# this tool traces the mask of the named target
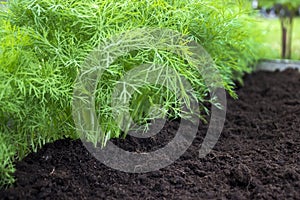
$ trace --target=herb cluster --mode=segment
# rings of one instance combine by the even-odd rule
[[[78,138],[72,116],[72,100],[74,83],[86,58],[92,50],[108,38],[121,33],[139,28],[164,28],[176,31],[201,45],[211,56],[214,62],[213,68],[218,69],[222,77],[222,84],[231,95],[235,98],[234,81],[242,81],[243,74],[251,71],[251,65],[257,58],[254,41],[250,36],[248,4],[242,1],[204,0],[150,0],[144,1],[134,0],[10,0],[5,9],[0,9],[0,187],[13,183],[14,161],[21,159],[31,151],[35,151],[46,143],[66,137]],[[196,69],[189,65],[184,58],[167,51],[153,47],[139,51],[134,51],[118,58],[104,74],[99,81],[95,104],[99,106],[99,121],[108,139],[123,136],[118,124],[113,117],[110,102],[112,92],[122,75],[140,64],[151,63],[171,66],[181,76],[185,77],[191,84],[196,92],[195,96],[202,105],[201,108],[206,112],[205,101],[212,102],[208,97],[209,90],[200,74],[195,73]],[[130,112],[136,122],[143,124],[149,120],[157,118],[161,111],[155,114],[149,112],[150,105],[163,104],[163,109],[170,111],[172,117],[182,117],[175,96],[162,87],[149,85],[138,89],[131,100]],[[100,138],[90,138],[93,142],[97,142]],[[177,89],[177,84],[172,86]]]

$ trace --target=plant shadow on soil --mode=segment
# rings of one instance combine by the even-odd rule
[[[237,90],[239,97],[238,101],[228,97],[227,115],[224,129],[218,142],[212,151],[204,158],[198,158],[199,148],[207,129],[205,125],[199,127],[197,136],[190,148],[172,165],[157,171],[139,174],[124,173],[107,167],[92,157],[79,140],[72,141],[68,139],[61,140],[46,145],[36,153],[31,153],[24,159],[16,163],[16,169],[15,176],[17,180],[12,188],[0,190],[0,199],[300,199],[300,74],[295,70],[289,69],[282,72],[277,71],[273,72],[260,71],[244,77],[245,85]],[[178,126],[178,121],[171,121],[166,124],[164,129],[157,136],[143,140],[131,137],[126,140],[114,140],[114,143],[128,150],[151,150],[152,146],[159,147],[162,143],[171,140]]]

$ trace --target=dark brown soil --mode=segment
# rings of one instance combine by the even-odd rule
[[[300,74],[294,70],[287,70],[283,72],[257,72],[245,77],[245,85],[238,90],[239,100],[228,99],[228,105],[227,120],[222,135],[214,149],[209,155],[202,159],[198,158],[198,150],[206,130],[205,126],[201,126],[197,137],[188,151],[173,164],[161,170],[142,174],[131,174],[117,171],[107,167],[92,157],[79,140],[71,141],[67,139],[48,144],[38,152],[30,154],[22,161],[16,164],[17,170],[15,174],[17,181],[12,188],[0,191],[1,199],[139,199],[275,199],[300,199]],[[157,146],[164,140],[168,140],[169,136],[165,138],[163,133],[158,137],[146,140],[130,138],[126,141],[113,141],[130,150],[137,148],[147,150],[152,149],[151,145]],[[175,132],[178,121],[168,123],[165,133]]]

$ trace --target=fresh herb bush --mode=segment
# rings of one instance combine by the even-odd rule
[[[228,92],[235,98],[234,81],[240,81],[243,74],[251,71],[251,64],[256,58],[253,41],[250,37],[248,11],[248,7],[240,1],[180,0],[153,0],[149,1],[129,0],[81,0],[77,1],[69,0],[10,0],[7,9],[0,10],[0,89],[0,155],[1,186],[12,183],[13,161],[23,158],[30,151],[35,151],[44,144],[65,137],[77,138],[71,112],[71,106],[74,82],[87,55],[104,40],[116,34],[143,27],[164,28],[177,31],[202,45],[211,55],[215,63],[214,67],[218,69],[222,76],[222,83]],[[108,103],[113,87],[122,74],[140,64],[149,62],[159,64],[166,63],[190,81],[196,92],[196,96],[202,104],[207,98],[209,89],[205,85],[201,76],[194,73],[193,68],[189,68],[183,59],[171,53],[153,48],[148,51],[133,52],[120,58],[115,61],[99,82],[97,97],[96,101],[101,107],[99,115],[108,117],[102,117],[99,123],[103,126],[104,133],[110,133],[109,138],[122,136],[119,128],[111,114],[111,108]],[[158,87],[150,89],[146,87],[141,89],[144,95],[134,94],[132,105],[144,105],[131,108],[131,112],[135,120],[141,123],[159,116],[147,115],[150,103],[167,105],[166,109],[173,109],[173,117],[181,117],[175,105],[176,101],[172,97],[163,100],[157,93]],[[201,109],[208,110],[203,105]],[[144,100],[143,96],[150,97]]]

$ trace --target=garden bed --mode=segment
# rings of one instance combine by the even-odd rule
[[[215,199],[219,198],[238,199],[299,199],[300,182],[300,75],[297,70],[287,69],[288,70],[271,72],[259,71],[245,77],[245,84],[237,90],[239,100],[228,99],[228,109],[225,127],[217,144],[211,153],[204,158],[198,158],[199,147],[206,132],[206,126],[201,126],[197,136],[192,145],[184,155],[173,164],[161,170],[143,174],[129,174],[110,169],[92,157],[79,140],[72,141],[68,139],[58,141],[46,145],[36,153],[31,153],[24,159],[16,164],[16,183],[9,189],[0,191],[1,198],[6,199],[152,199]],[[129,138],[125,141],[119,140],[113,142],[132,151],[137,148],[141,150],[150,150],[167,141],[175,132],[178,122],[174,121],[168,123],[164,130],[169,132],[167,139],[163,133],[147,140],[143,139]]]
[[[278,59],[276,60],[262,59],[257,66],[257,69],[260,70],[274,71],[277,70],[281,71],[285,70],[289,68],[292,68],[297,70],[300,71],[300,63],[299,61],[287,60]]]

